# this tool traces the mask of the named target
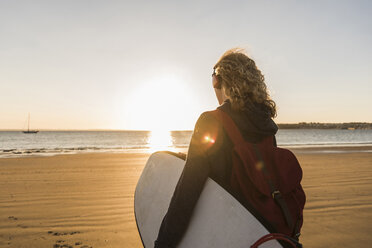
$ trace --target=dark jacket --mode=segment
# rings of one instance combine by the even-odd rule
[[[249,203],[246,203],[238,193],[232,191],[230,184],[230,179],[232,168],[232,151],[233,145],[220,123],[209,113],[205,112],[199,118],[196,124],[191,140],[184,169],[175,190],[167,213],[163,219],[155,246],[156,248],[171,247],[176,247],[185,232],[192,214],[193,209],[199,197],[208,176],[229,192],[247,208],[249,209]],[[240,130],[245,140],[251,142],[255,143],[267,136],[274,136],[278,128],[269,115],[264,106],[248,106],[247,110],[243,112],[232,111],[230,102],[227,100],[218,108],[230,115]]]

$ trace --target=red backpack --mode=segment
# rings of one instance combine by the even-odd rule
[[[303,210],[305,202],[305,194],[300,184],[302,177],[302,170],[294,154],[290,150],[279,148],[274,146],[274,136],[267,137],[258,143],[252,143],[245,141],[236,125],[229,115],[221,110],[218,109],[211,112],[222,125],[233,144],[231,185],[233,190],[241,194],[264,219],[271,224],[279,235],[283,234],[297,240],[300,234],[300,230],[303,222]]]

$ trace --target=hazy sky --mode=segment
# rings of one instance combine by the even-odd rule
[[[213,109],[218,106],[211,85],[212,67],[225,50],[238,46],[247,50],[264,74],[273,99],[277,102],[278,108],[277,122],[349,122],[353,121],[372,122],[372,6],[371,1],[237,1],[81,1],[30,1],[0,0],[0,129],[24,129],[27,113],[31,112],[32,126],[41,129],[150,129],[160,125],[172,129],[192,129],[197,118],[204,111]]]

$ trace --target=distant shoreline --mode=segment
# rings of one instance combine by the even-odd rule
[[[309,122],[311,123],[303,122],[299,122],[301,123],[292,124],[288,124],[284,123],[278,124],[279,129],[344,129],[348,130],[361,129],[372,129],[372,123],[359,122],[339,123],[325,123]]]
[[[357,122],[335,123],[329,123],[307,122],[301,122],[299,123],[277,123],[279,129],[343,129],[347,130],[362,129],[372,129],[372,123],[362,122]],[[151,130],[137,130],[115,129],[38,129],[39,131],[50,132],[132,132],[130,131],[137,132],[151,132]],[[25,130],[21,129],[0,129],[0,132],[9,132],[13,131],[16,132]],[[171,130],[171,132],[189,132],[193,130]]]

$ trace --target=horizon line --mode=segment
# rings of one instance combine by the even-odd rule
[[[137,129],[105,129],[101,128],[83,129],[53,129],[44,128],[40,129],[34,129],[32,130],[43,131],[137,131],[150,132],[153,130]],[[372,125],[372,122],[299,122],[295,123],[276,123],[278,126],[283,125],[297,125],[312,124],[331,125],[335,125],[356,124],[363,124]],[[26,131],[23,129],[17,129],[7,128],[1,129],[0,127],[0,131]],[[193,131],[193,129],[175,129],[173,130],[168,130],[171,131]]]

